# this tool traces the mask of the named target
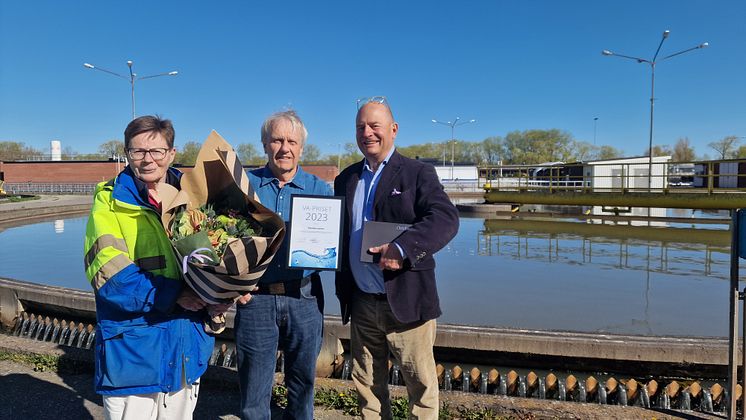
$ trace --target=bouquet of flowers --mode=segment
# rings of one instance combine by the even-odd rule
[[[238,211],[231,209],[223,210],[224,214],[217,214],[212,205],[208,204],[191,210],[182,207],[176,214],[169,235],[178,253],[182,255],[202,255],[208,257],[201,262],[217,265],[224,254],[230,240],[239,238],[261,236],[262,226],[254,220],[241,215]]]
[[[213,131],[202,146],[193,169],[182,176],[180,191],[169,184],[158,185],[158,193],[162,201],[162,223],[172,242],[176,256],[182,263],[182,270],[185,281],[201,299],[211,305],[231,303],[238,297],[252,291],[271,261],[282,242],[285,232],[285,222],[275,213],[261,205],[236,154],[228,143],[219,135]]]

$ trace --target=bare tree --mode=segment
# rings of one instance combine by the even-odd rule
[[[672,157],[673,162],[692,162],[695,158],[695,153],[693,147],[691,147],[689,137],[682,137],[684,138],[679,138],[674,146]]]
[[[98,153],[106,157],[121,156],[125,156],[124,143],[122,140],[110,140],[98,146]]]
[[[726,159],[735,157],[736,152],[736,148],[740,139],[736,136],[730,135],[732,136],[727,136],[720,140],[709,143],[708,146],[716,151],[720,155],[720,159]]]

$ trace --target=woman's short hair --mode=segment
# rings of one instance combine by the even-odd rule
[[[161,134],[166,141],[169,149],[174,148],[175,132],[172,123],[169,119],[164,119],[159,116],[153,116],[149,115],[139,117],[131,121],[127,126],[124,132],[124,137],[125,149],[129,149],[130,143],[133,138],[140,134],[149,132]]]

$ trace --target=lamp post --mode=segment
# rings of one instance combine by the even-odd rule
[[[332,145],[332,146],[336,145],[337,147],[337,161],[338,173],[341,172],[341,151],[342,143],[328,143],[328,145]]]
[[[595,147],[596,143],[596,139],[597,125],[598,117],[594,117],[594,122],[593,139],[593,144]]]
[[[452,146],[451,167],[451,180],[453,180],[454,169],[455,147],[454,131],[455,127],[471,123],[475,123],[476,122],[475,118],[468,121],[459,121],[461,117],[457,117],[452,123],[451,121],[445,122],[439,121],[434,119],[430,120],[434,123],[445,125],[451,127],[451,139],[450,141]],[[445,164],[445,149],[444,151],[444,166]]]
[[[128,59],[127,64],[129,71],[129,77],[120,74],[88,63],[84,63],[83,66],[89,69],[97,70],[108,73],[126,80],[131,84],[131,96],[132,118],[134,121],[135,117],[135,81],[164,76],[176,76],[179,71],[174,71],[152,75],[139,77],[133,71],[133,61],[129,60]]]
[[[650,191],[651,187],[652,173],[653,133],[654,111],[654,97],[655,75],[655,67],[657,63],[682,54],[698,49],[707,47],[709,44],[705,42],[696,46],[669,55],[657,60],[658,55],[664,42],[670,34],[670,30],[664,30],[661,40],[655,53],[651,60],[615,53],[609,50],[603,50],[601,55],[608,56],[614,56],[634,60],[640,63],[646,63],[650,65],[651,71],[651,85],[650,108],[649,146],[648,190]]]

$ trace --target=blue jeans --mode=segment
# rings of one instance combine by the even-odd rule
[[[288,405],[284,413],[284,419],[313,420],[315,368],[321,345],[323,321],[323,290],[318,276],[313,276],[314,280],[302,288],[295,296],[275,295],[254,295],[246,305],[238,305],[235,320],[235,328],[238,368],[241,397],[241,419],[246,420],[270,420],[270,404],[278,347],[284,351],[285,383],[288,393]]]

